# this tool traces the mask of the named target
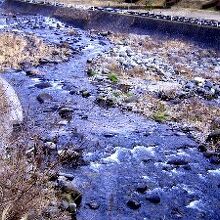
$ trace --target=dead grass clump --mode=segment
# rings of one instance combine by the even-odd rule
[[[59,48],[59,47],[46,44],[43,40],[37,37],[32,35],[24,36],[20,34],[16,33],[1,33],[0,36],[0,72],[10,68],[16,69],[20,68],[22,63],[30,63],[33,65],[37,65],[42,60],[55,60],[61,57],[64,57],[67,52],[68,54],[68,48]]]
[[[210,128],[212,122],[216,117],[220,117],[219,107],[215,106],[209,105],[205,103],[200,99],[196,97],[193,98],[185,100],[179,104],[177,105],[170,106],[169,112],[170,110],[170,115],[177,121],[181,122],[185,122],[194,126],[206,134],[207,134]]]
[[[2,220],[20,220],[39,219],[40,220],[53,219],[55,215],[57,219],[70,219],[67,215],[60,214],[58,208],[53,207],[53,215],[51,218],[49,214],[50,210],[50,205],[52,208],[52,204],[57,204],[56,194],[54,190],[51,182],[49,182],[49,175],[52,171],[50,168],[42,169],[42,154],[36,150],[33,157],[28,157],[23,153],[27,150],[23,147],[19,145],[19,148],[9,149],[6,151],[1,151],[0,156],[0,216]]]
[[[146,116],[160,122],[169,120],[169,116],[167,112],[167,107],[166,103],[155,97],[152,95],[148,94],[141,97],[136,104],[137,109],[141,112]]]

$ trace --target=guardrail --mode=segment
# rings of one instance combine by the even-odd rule
[[[56,0],[42,0],[44,1],[40,0],[41,1],[37,0],[20,0],[18,1],[25,2],[35,4],[45,4],[46,5],[47,4],[56,6],[57,4],[58,6],[58,1]]]

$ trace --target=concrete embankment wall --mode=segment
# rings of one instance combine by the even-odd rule
[[[1,77],[0,78],[0,148],[6,144],[8,139],[10,135],[13,130],[13,125],[22,123],[23,119],[23,112],[21,104],[19,99],[15,91],[11,85],[5,80]]]
[[[96,11],[89,11],[70,8],[58,7],[46,5],[38,5],[15,1],[17,0],[7,0],[2,7],[7,10],[21,13],[32,14],[40,14],[49,16],[54,17],[72,24],[76,26],[81,28],[88,29],[107,30],[115,32],[131,33],[144,34],[156,34],[157,36],[189,39],[206,44],[220,50],[220,28],[207,27],[196,25],[184,23],[167,21],[158,19],[146,18],[138,16],[124,15],[120,14]]]

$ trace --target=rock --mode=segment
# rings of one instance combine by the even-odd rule
[[[61,177],[65,177],[67,180],[71,181],[75,178],[74,177],[72,174],[64,173],[60,172],[62,173],[59,173],[60,178]]]
[[[204,86],[208,88],[209,89],[211,89],[213,87],[213,83],[209,81],[206,81]]]
[[[73,118],[72,117],[73,109],[68,107],[63,107],[59,109],[59,114],[62,119],[65,119],[69,121]]]
[[[141,207],[141,203],[140,203],[135,200],[130,200],[127,202],[127,206],[131,209],[135,210],[140,208]]]
[[[187,170],[191,170],[191,167],[188,163],[187,165],[183,165],[183,169]]]
[[[135,190],[139,193],[144,194],[148,189],[148,187],[146,186],[140,186]]]
[[[98,96],[96,100],[96,101],[100,106],[105,107],[110,107],[114,106],[115,102],[114,104],[114,100],[108,97],[102,96]]]
[[[206,90],[203,95],[203,97],[209,100],[216,98],[215,96],[215,92],[211,91],[212,90],[208,91]]]
[[[187,165],[188,163],[189,162],[183,159],[177,159],[179,158],[175,159],[168,160],[167,164],[175,165],[178,166],[183,165]]]
[[[220,164],[220,154],[215,154],[217,155],[214,155],[209,158],[210,162],[210,163],[218,165]]]
[[[62,192],[63,192],[63,196],[66,200],[70,202],[74,201],[75,200],[76,204],[78,205],[77,202],[77,200],[74,199],[80,198],[81,197],[81,193],[75,188],[72,182],[67,181],[66,180],[61,188]]]
[[[105,32],[101,32],[100,35],[104,37],[106,37],[110,35],[112,33],[109,31],[103,31]]]
[[[90,77],[94,76],[95,74],[96,76],[96,72],[92,69],[88,69],[87,71],[87,75]]]
[[[208,150],[202,154],[207,158],[210,158],[215,155],[215,152],[213,151]]]
[[[36,99],[40,102],[39,103],[43,104],[44,103],[50,101],[54,100],[53,99],[53,98],[50,94],[46,93],[42,93],[38,95]]]
[[[43,89],[48,88],[53,86],[48,82],[40,82],[42,83],[35,84],[35,88],[36,87],[40,89]]]
[[[205,79],[201,77],[195,77],[194,80],[197,85],[204,85],[205,83]]]
[[[69,206],[67,210],[68,211],[71,213],[75,213],[76,211],[77,205],[76,204],[72,202],[73,203],[69,203]]]
[[[67,201],[63,200],[61,203],[60,208],[63,210],[67,210],[69,206],[69,203]]]
[[[195,86],[193,82],[189,82],[185,85],[185,89],[186,87],[187,89],[192,90],[194,87]]]
[[[82,94],[82,97],[87,98],[91,96],[90,92],[86,90],[83,90],[79,92]]]
[[[49,58],[41,58],[39,61],[40,65],[41,64],[53,63],[55,61]]]
[[[84,120],[88,120],[88,115],[81,115],[81,119]]]
[[[138,96],[134,95],[133,95],[129,97],[128,96],[125,100],[124,99],[125,103],[137,102],[138,100]]]
[[[211,142],[216,143],[220,140],[220,129],[217,129],[215,130],[209,134],[206,140],[207,142]]]
[[[45,145],[46,148],[50,150],[56,150],[57,148],[56,144],[52,142],[46,142]]]
[[[150,202],[155,204],[159,204],[160,202],[160,197],[157,195],[148,195],[146,198],[146,200]]]
[[[87,58],[87,63],[92,63],[93,59],[89,58],[88,60]]]
[[[103,136],[107,138],[110,138],[115,136],[117,134],[113,133],[104,133]]]
[[[206,145],[202,144],[201,143],[198,147],[199,151],[202,152],[206,152],[207,150],[207,149]]]
[[[68,93],[71,95],[76,95],[77,93],[77,91],[73,90],[72,90]]]
[[[79,158],[80,154],[77,152],[71,149],[65,149],[67,150],[63,149],[65,150],[60,150],[59,149],[58,154],[60,158],[60,160],[68,162],[67,161],[75,160],[73,159]]]
[[[97,210],[100,206],[96,201],[92,201],[86,204],[88,205],[90,209],[95,210]]]
[[[27,70],[26,71],[26,75],[29,76],[38,76],[43,74],[38,70],[36,69],[29,69]]]
[[[102,74],[105,74],[106,75],[110,73],[110,70],[106,68],[102,69]]]
[[[23,124],[21,123],[15,123],[17,124],[13,124],[13,132],[17,132],[16,133],[21,131],[23,126]]]

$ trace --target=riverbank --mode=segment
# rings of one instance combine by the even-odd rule
[[[204,143],[209,133],[220,127],[213,127],[214,122],[219,120],[218,110],[220,101],[219,97],[220,93],[219,75],[220,67],[219,52],[214,50],[202,48],[195,44],[178,40],[163,40],[149,36],[125,35],[106,33],[114,47],[109,52],[105,53],[93,60],[89,61],[88,68],[88,73],[92,82],[96,84],[100,84],[100,92],[97,98],[98,102],[111,105],[117,105],[123,109],[139,113],[158,121],[163,122],[172,122],[179,123],[184,130],[192,131],[198,139],[198,141]],[[216,150],[219,150],[217,146]]]

